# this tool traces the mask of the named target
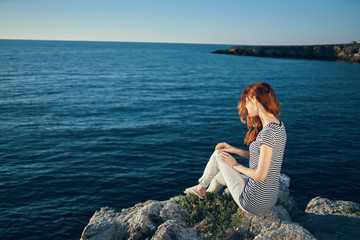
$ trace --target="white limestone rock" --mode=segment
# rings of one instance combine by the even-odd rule
[[[139,239],[167,240],[174,239],[178,239],[183,240],[187,239],[194,240],[200,239],[196,230],[196,228],[188,227],[182,219],[185,210],[180,208],[174,201],[178,198],[176,197],[166,201],[159,201],[149,200],[118,212],[110,208],[102,208],[94,214],[82,233],[81,240],[117,240],[128,239],[132,240]],[[300,225],[292,222],[291,216],[292,210],[296,208],[296,203],[289,195],[289,188],[290,178],[282,173],[280,182],[278,203],[275,207],[261,215],[253,215],[244,213],[244,217],[235,230],[229,230],[227,235],[223,239],[234,239],[234,236],[251,237],[257,239],[315,239],[310,233]]]
[[[154,240],[171,240],[175,239],[182,240],[198,240],[200,239],[197,234],[197,230],[194,228],[189,228],[185,227],[183,223],[175,220],[167,220],[167,221],[159,226],[158,229],[151,239]]]
[[[139,239],[154,239],[158,240],[163,239],[198,239],[196,230],[192,228],[187,227],[181,219],[181,215],[184,211],[175,203],[171,199],[166,201],[156,201],[150,200],[143,203],[136,204],[135,206],[125,209],[120,212],[117,212],[113,209],[107,207],[95,212],[95,213],[82,233],[81,240],[117,240],[128,239],[132,240]]]
[[[117,239],[116,235],[124,235],[124,230],[120,225],[118,227],[117,218],[120,214],[113,209],[106,207],[99,210],[101,211],[96,211],[92,218],[90,219],[89,223],[85,228],[82,233],[81,240],[85,240],[89,239],[93,240],[110,239]]]
[[[359,239],[360,233],[360,204],[349,201],[345,201],[337,200],[333,201],[325,198],[316,197],[309,202],[305,211],[306,214],[300,218],[300,223],[312,233],[320,240],[345,239]]]
[[[360,216],[355,214],[348,210],[350,208],[360,211],[360,204],[353,202],[349,201],[335,200],[333,201],[326,198],[316,197],[315,196],[308,204],[305,211],[307,213],[312,213],[320,215],[328,215],[328,214],[345,216],[352,217],[360,217]]]
[[[254,238],[254,240],[261,240],[265,239],[278,240],[285,240],[289,239],[296,240],[314,240],[316,239],[312,234],[299,224],[297,223],[283,221],[285,222],[281,222],[280,226],[278,226],[275,228],[269,228],[263,231]]]

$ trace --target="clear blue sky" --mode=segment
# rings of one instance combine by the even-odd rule
[[[23,39],[68,40],[115,41],[157,42],[202,43],[237,44],[311,44],[346,43],[353,40],[360,41],[360,0],[192,0],[69,0],[0,0],[0,39]]]

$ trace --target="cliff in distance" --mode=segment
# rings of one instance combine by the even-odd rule
[[[340,61],[347,62],[360,63],[360,43],[351,43],[349,44],[316,45],[292,46],[235,46],[225,50],[217,50],[211,53],[223,54],[264,57],[283,58],[308,59],[315,60],[319,60]]]

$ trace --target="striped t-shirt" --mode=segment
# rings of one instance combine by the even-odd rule
[[[252,169],[256,169],[258,165],[260,154],[260,145],[265,144],[273,148],[273,152],[269,169],[266,179],[262,182],[254,180],[250,178],[244,189],[244,190],[240,197],[240,204],[243,209],[252,214],[260,214],[272,208],[276,204],[279,188],[279,180],[283,157],[287,138],[284,124],[280,120],[280,124],[274,123],[270,123],[263,128],[258,134],[255,140],[250,144],[249,149],[250,154],[249,163],[249,167]]]

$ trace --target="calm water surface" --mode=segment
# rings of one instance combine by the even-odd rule
[[[242,91],[247,85],[257,81],[265,81],[272,85],[282,105],[281,120],[286,124],[288,139],[282,171],[291,177],[291,194],[296,197],[299,207],[304,209],[308,201],[316,196],[360,202],[359,149],[360,83],[360,64],[318,61],[248,57],[210,54],[211,51],[230,47],[220,45],[89,42],[28,41],[0,40],[0,212],[0,239],[79,239],[82,231],[95,211],[105,206],[121,209],[149,199],[164,200],[181,193],[185,187],[195,184],[217,143],[225,141],[237,147],[247,148],[242,144],[246,128],[239,120],[236,107]],[[239,163],[246,164],[246,160],[238,158]]]

